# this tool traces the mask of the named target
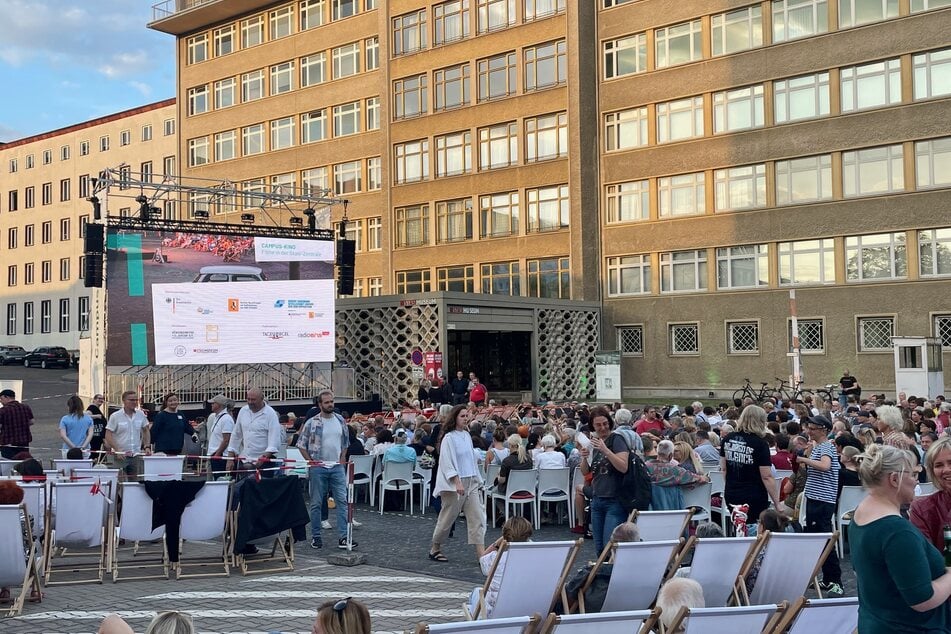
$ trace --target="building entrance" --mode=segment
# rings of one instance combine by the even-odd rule
[[[448,330],[448,354],[444,367],[446,376],[453,377],[458,369],[467,374],[471,371],[476,373],[482,383],[486,385],[491,397],[493,392],[517,392],[532,390],[532,373],[531,332],[515,332],[468,330]]]

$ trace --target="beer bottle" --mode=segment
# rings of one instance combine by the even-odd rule
[[[946,567],[951,567],[951,524],[946,523],[943,528],[944,542],[944,548],[943,553]]]

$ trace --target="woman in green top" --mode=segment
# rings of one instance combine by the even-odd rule
[[[900,507],[913,501],[918,467],[910,452],[890,446],[873,445],[857,457],[860,479],[869,493],[856,509],[849,530],[851,557],[858,582],[859,614],[858,630],[863,634],[930,633],[951,632],[951,573],[947,572],[942,554],[911,524],[900,515]]]

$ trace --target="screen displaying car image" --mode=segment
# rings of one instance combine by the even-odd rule
[[[266,261],[258,261],[255,238],[190,232],[148,232],[119,230],[110,226],[107,235],[107,366],[138,366],[168,364],[307,362],[332,360],[333,338],[322,335],[333,330],[333,241],[302,241],[321,243],[316,249],[282,248],[272,239],[268,239]],[[306,320],[321,323],[320,328],[301,325],[300,333],[318,333],[312,337],[297,337],[298,331],[292,332],[298,345],[275,346],[276,339],[266,338],[266,350],[285,349],[281,358],[266,354],[247,337],[247,332],[292,333],[284,322],[301,316],[250,309],[269,300],[272,308],[281,299],[289,312],[292,299],[295,311],[307,312]],[[226,353],[196,352],[181,353],[183,349],[214,350],[207,340],[217,324],[219,341],[237,325],[246,328],[243,345],[228,344]],[[174,300],[177,309],[189,303],[199,321],[185,320],[181,312],[176,319],[165,320],[166,311],[154,311],[155,298]],[[273,251],[297,253],[300,260],[273,261]],[[228,329],[211,318],[215,314],[227,317]],[[230,299],[238,299],[238,312],[228,312]],[[193,345],[188,349],[186,333],[193,328]],[[226,302],[218,308],[213,302],[222,296]],[[320,346],[302,345],[303,340],[314,344],[322,339]],[[268,289],[272,283],[279,283],[280,288]],[[182,286],[194,288],[188,292],[181,291]]]

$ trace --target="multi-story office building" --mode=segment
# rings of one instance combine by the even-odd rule
[[[0,145],[0,264],[7,283],[0,303],[5,319],[3,343],[22,346],[28,350],[49,344],[78,350],[80,337],[90,329],[94,310],[91,289],[83,287],[85,225],[92,219],[93,206],[85,199],[93,195],[93,180],[101,170],[125,166],[130,170],[148,174],[175,173],[176,139],[175,99],[170,99]],[[111,209],[111,213],[129,213],[129,209]]]

